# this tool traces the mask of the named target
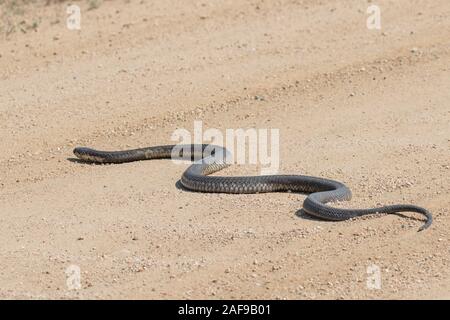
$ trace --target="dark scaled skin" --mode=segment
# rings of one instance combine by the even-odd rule
[[[426,216],[426,223],[420,227],[418,231],[422,231],[430,226],[432,222],[432,216],[430,212],[421,207],[406,204],[385,206],[376,208],[364,209],[346,209],[336,208],[326,205],[326,203],[351,199],[351,191],[342,183],[332,180],[316,177],[297,175],[240,176],[238,177],[208,176],[211,174],[229,166],[226,156],[230,154],[226,149],[219,146],[205,145],[165,145],[145,148],[121,151],[99,151],[88,148],[75,148],[74,153],[80,160],[96,163],[121,163],[153,159],[181,159],[195,161],[183,174],[181,178],[181,183],[185,188],[193,191],[215,193],[227,193],[242,194],[274,192],[296,192],[308,194],[303,204],[304,211],[313,216],[326,220],[339,221],[370,214],[382,213],[387,214],[402,212],[416,212]]]

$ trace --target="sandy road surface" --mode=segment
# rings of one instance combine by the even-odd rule
[[[366,29],[368,2],[360,0],[196,1],[75,1],[82,9],[81,31],[66,29],[66,3],[57,1],[5,1],[0,1],[0,223],[0,298],[263,298],[450,298],[450,4],[448,0],[380,0],[382,31]],[[305,196],[294,194],[229,195],[190,193],[174,186],[186,166],[177,166],[168,161],[151,161],[121,165],[95,166],[70,161],[72,148],[79,145],[116,149],[170,143],[171,134],[177,127],[192,130],[194,120],[201,120],[208,128],[280,128],[280,172],[310,174],[344,181],[352,190],[355,198],[344,206],[363,207],[393,203],[412,203],[429,208],[436,217],[431,229],[421,233],[415,232],[422,222],[418,215],[372,217],[337,223],[313,220],[297,214]],[[68,290],[66,269],[73,264],[81,269],[81,290]],[[367,268],[374,265],[380,268],[381,290],[367,289]],[[257,167],[234,166],[222,173],[228,175],[257,174]]]

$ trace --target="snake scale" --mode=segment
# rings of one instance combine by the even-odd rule
[[[182,175],[180,182],[187,189],[200,192],[245,194],[273,192],[295,192],[308,194],[303,203],[303,210],[308,214],[325,220],[340,221],[369,214],[383,213],[388,214],[403,212],[416,212],[426,216],[426,222],[417,231],[422,231],[430,226],[432,222],[432,216],[429,211],[419,206],[403,204],[399,205],[391,205],[367,209],[343,209],[329,206],[325,203],[352,199],[350,189],[341,182],[317,177],[298,175],[271,175],[228,177],[209,175],[230,165],[226,157],[230,154],[228,150],[219,146],[192,144],[194,145],[170,145],[158,146],[122,151],[102,151],[81,147],[75,148],[73,152],[81,160],[93,163],[121,163],[152,159],[181,159],[194,161]]]

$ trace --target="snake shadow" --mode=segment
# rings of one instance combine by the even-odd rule
[[[328,220],[317,217],[310,215],[309,215],[303,208],[298,210],[295,214],[298,217],[308,220],[320,221],[332,223],[340,222],[338,221]],[[419,218],[414,217],[406,215],[402,213],[392,213],[392,214],[404,219],[408,219],[414,221],[424,221]],[[355,219],[359,219],[370,216],[374,217],[378,214],[369,214],[371,215],[360,216],[353,218]]]
[[[321,221],[329,223],[333,223],[337,221],[328,220],[308,214],[303,208],[301,208],[295,212],[295,216],[302,219],[316,221]],[[87,161],[72,157],[70,157],[65,159],[73,163],[94,165],[97,166],[105,165],[105,164],[90,162],[92,161]],[[180,179],[175,184],[175,188],[182,191],[192,193],[198,193],[198,191],[193,191],[186,188],[182,185]],[[415,221],[422,221],[421,219],[414,217],[408,216],[402,213],[392,213],[399,217],[409,219]],[[304,193],[294,192],[295,193],[303,195],[309,195]]]
[[[192,193],[200,193],[202,192],[196,191],[194,191],[186,188],[182,185],[181,180],[178,180],[175,184],[176,189],[181,190],[185,192]]]
[[[309,214],[302,208],[295,212],[295,216],[296,216],[299,218],[306,220],[318,221],[330,223],[335,221],[328,220],[318,217]]]
[[[86,164],[95,166],[99,166],[110,165],[109,163],[98,163],[90,161],[83,160],[78,158],[70,157],[65,159],[68,161],[74,163],[82,164]]]
[[[329,220],[314,216],[309,214],[302,208],[301,208],[295,212],[295,216],[304,220],[317,221],[329,223],[335,223],[339,221],[337,221]],[[180,180],[179,180],[175,183],[175,187],[179,190],[181,190],[185,192],[194,193],[200,193],[197,191],[193,191],[186,188],[182,185]],[[402,213],[394,213],[392,214],[402,218],[411,220],[416,221],[423,221],[419,218],[413,217],[406,215]],[[301,195],[309,195],[305,193],[294,192],[292,192]],[[356,217],[356,219],[360,218],[362,217]],[[370,216],[374,216],[375,214],[374,215],[370,215]]]
[[[295,212],[295,216],[302,219],[315,221],[334,222],[329,220],[324,219],[310,215],[302,208]],[[200,193],[197,191],[193,191],[186,188],[182,185],[181,180],[179,180],[175,183],[175,187],[179,190],[181,190],[185,192],[194,193]],[[296,194],[306,195],[308,194],[300,193]]]
[[[94,164],[94,163],[83,160],[77,158],[71,157],[67,158],[66,159],[66,160],[73,163],[86,164]]]

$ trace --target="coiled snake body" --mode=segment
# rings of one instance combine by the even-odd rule
[[[316,177],[297,175],[242,176],[238,177],[207,176],[228,166],[227,157],[230,153],[223,147],[209,145],[166,145],[122,151],[99,151],[88,148],[75,148],[74,153],[80,160],[96,163],[121,163],[151,159],[164,159],[173,158],[188,160],[194,160],[193,164],[184,172],[180,180],[182,185],[189,190],[202,192],[243,194],[273,192],[296,192],[309,194],[303,203],[303,208],[306,213],[319,218],[327,220],[340,221],[369,214],[381,213],[416,212],[426,216],[426,223],[420,227],[419,232],[427,228],[432,224],[432,214],[424,208],[413,205],[392,205],[367,209],[349,209],[335,208],[325,204],[329,202],[347,200],[351,200],[351,191],[342,183],[332,180]]]

